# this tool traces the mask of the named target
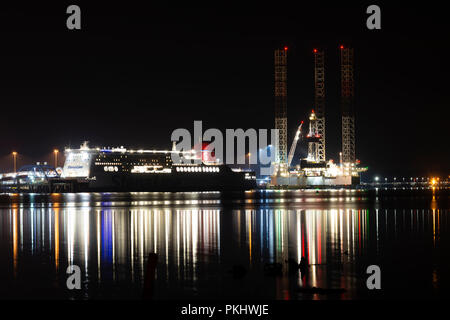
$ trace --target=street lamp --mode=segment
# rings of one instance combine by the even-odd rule
[[[59,167],[58,166],[58,156],[59,150],[57,149],[54,150],[54,154],[55,168]]]
[[[18,172],[17,171],[17,152],[13,151],[12,153],[13,159],[14,173]]]
[[[248,168],[250,172],[250,158],[251,154],[249,151],[248,155],[248,159],[249,163],[248,161]]]

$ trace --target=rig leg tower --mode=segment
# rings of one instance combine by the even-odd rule
[[[277,170],[282,172],[287,170],[287,50],[287,46],[282,49],[276,49],[274,54],[275,62],[274,78],[275,82],[274,84],[275,106],[275,127],[278,131],[278,148],[276,156],[276,163],[278,166]]]
[[[324,51],[322,50],[314,49],[314,62],[315,70],[314,74],[315,88],[315,106],[317,122],[317,132],[320,137],[319,142],[317,146],[318,150],[318,161],[322,162],[326,162],[326,150],[325,127],[325,72]]]
[[[346,48],[341,45],[340,50],[341,80],[341,96],[342,118],[342,157],[344,163],[353,163],[356,161],[355,150],[355,121],[354,98],[354,76],[353,67],[354,61],[354,52],[353,48]]]
[[[320,161],[319,152],[320,136],[318,133],[318,123],[316,115],[312,109],[312,112],[309,118],[309,131],[306,137],[306,139],[308,143],[308,153],[307,160],[311,162],[318,162]]]

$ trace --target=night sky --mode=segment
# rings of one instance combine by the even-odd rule
[[[306,119],[313,106],[313,48],[324,48],[326,52],[326,89],[327,157],[337,160],[340,149],[339,44],[354,46],[355,52],[356,153],[363,166],[370,167],[364,177],[448,175],[450,171],[449,136],[449,82],[450,30],[446,11],[440,5],[403,3],[395,7],[373,2],[358,5],[318,3],[294,7],[284,6],[279,2],[248,7],[227,5],[222,7],[170,7],[144,6],[143,1],[123,4],[107,2],[74,2],[45,4],[41,1],[32,5],[2,6],[0,12],[0,106],[1,113],[0,140],[0,172],[12,171],[11,150],[19,151],[19,166],[36,161],[49,161],[53,148],[62,150],[67,146],[78,147],[83,140],[89,140],[92,146],[124,146],[140,148],[171,148],[170,135],[175,128],[193,129],[193,120],[203,120],[203,128],[274,128],[273,77],[273,49],[288,46],[288,107],[289,147],[299,122]],[[82,30],[72,32],[66,28],[66,9],[69,4],[79,4],[82,11]],[[379,4],[382,12],[382,30],[367,30],[365,10],[369,4]],[[303,144],[296,156],[305,156],[307,147]]]

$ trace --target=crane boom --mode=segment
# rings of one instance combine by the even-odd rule
[[[291,146],[290,151],[288,157],[288,167],[290,166],[294,155],[297,143],[301,136],[301,131],[303,123],[303,121],[301,121]]]

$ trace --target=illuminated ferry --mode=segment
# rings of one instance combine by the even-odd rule
[[[196,161],[195,151],[157,150],[129,150],[123,147],[107,149],[95,148],[89,148],[86,142],[78,149],[65,149],[66,160],[62,170],[61,177],[68,180],[76,180],[81,191],[92,191],[105,192],[124,191],[128,192],[143,191],[204,191],[247,190],[256,188],[256,177],[254,172],[235,171],[226,165],[216,162],[201,160]],[[173,163],[173,156],[175,152],[178,157],[183,157],[185,163]]]

